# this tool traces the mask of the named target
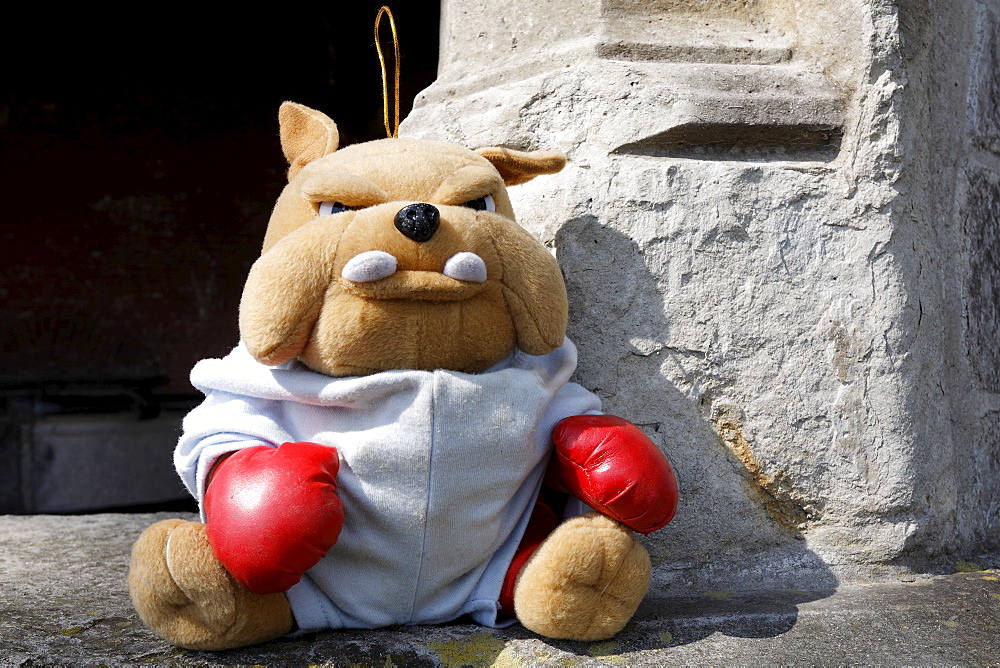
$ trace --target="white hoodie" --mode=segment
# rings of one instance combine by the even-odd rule
[[[567,338],[559,349],[543,357],[516,352],[484,373],[401,370],[338,379],[313,372],[297,361],[271,368],[255,361],[241,344],[225,358],[199,361],[191,373],[192,384],[207,395],[205,401],[185,418],[183,435],[175,453],[175,466],[188,489],[201,503],[207,474],[218,457],[228,452],[261,445],[276,447],[284,442],[308,441],[336,447],[339,454],[338,493],[345,507],[344,527],[337,544],[287,594],[300,631],[334,628],[370,628],[398,624],[441,623],[468,613],[482,625],[496,626],[499,591],[537,496],[551,448],[550,435],[556,423],[567,416],[599,413],[601,403],[595,395],[568,380],[576,365],[576,348]]]

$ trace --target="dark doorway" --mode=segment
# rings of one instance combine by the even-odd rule
[[[0,338],[0,461],[0,490],[0,510],[30,510],[31,465],[23,464],[33,425],[53,415],[125,414],[150,421],[161,411],[180,410],[198,399],[186,376],[200,358],[224,355],[237,342],[237,307],[244,277],[258,253],[271,206],[283,186],[285,168],[278,144],[276,114],[280,102],[291,99],[323,110],[339,123],[342,145],[383,136],[381,82],[372,25],[381,2],[354,2],[312,12],[278,10],[267,14],[177,13],[170,9],[153,17],[55,12],[8,21],[0,83]],[[437,65],[439,3],[409,0],[394,7],[402,54],[402,116],[417,92],[433,82]]]

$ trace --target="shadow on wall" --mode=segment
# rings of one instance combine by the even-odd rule
[[[620,415],[638,424],[668,456],[677,474],[681,492],[678,513],[672,524],[644,539],[654,565],[652,589],[639,618],[658,620],[655,627],[661,633],[664,619],[673,619],[670,635],[649,639],[649,648],[694,641],[715,632],[744,637],[769,637],[789,631],[797,620],[797,604],[830,596],[837,588],[837,580],[822,559],[808,548],[800,527],[804,519],[787,500],[756,482],[759,475],[736,445],[726,416],[710,415],[712,403],[722,395],[722,389],[712,384],[703,352],[670,347],[671,321],[685,314],[664,314],[664,294],[669,288],[655,277],[639,243],[587,213],[579,213],[566,222],[556,235],[557,254],[564,273],[571,306],[568,333],[580,351],[576,380],[602,397],[605,412]],[[669,378],[678,379],[688,387],[686,394]]]

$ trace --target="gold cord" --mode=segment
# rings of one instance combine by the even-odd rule
[[[400,69],[399,46],[395,23],[392,13],[388,6],[382,6],[375,19],[375,35],[376,47],[381,66],[383,93],[383,118],[387,137],[392,138],[397,137],[399,122],[399,89]],[[393,39],[395,72],[394,87],[394,98],[395,102],[392,127],[390,130],[388,85],[385,61],[381,46],[379,30],[382,14],[388,14]]]

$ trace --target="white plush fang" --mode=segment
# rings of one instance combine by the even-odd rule
[[[350,259],[344,266],[341,274],[344,279],[356,283],[362,283],[376,281],[391,276],[396,272],[397,266],[396,258],[387,252],[376,250],[361,253]]]
[[[481,283],[487,281],[487,269],[483,260],[476,254],[469,252],[461,252],[456,254],[447,260],[442,273],[447,276],[454,279],[469,282]]]

